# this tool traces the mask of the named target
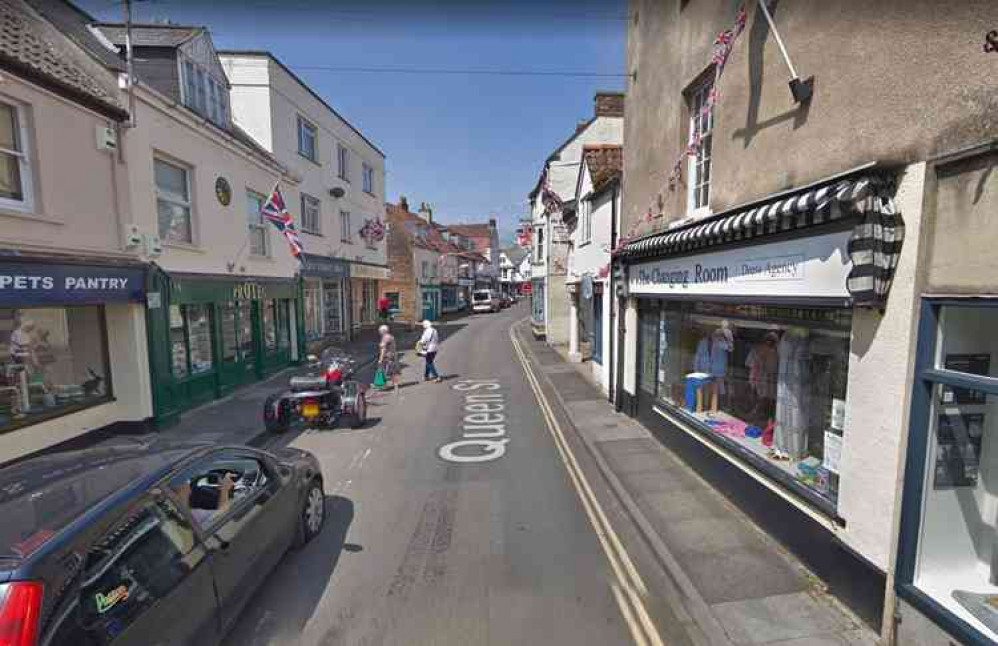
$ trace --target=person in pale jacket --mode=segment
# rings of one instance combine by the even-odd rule
[[[439,375],[434,364],[434,361],[438,351],[439,343],[439,336],[437,331],[429,320],[424,320],[423,325],[424,331],[419,341],[420,353],[424,355],[425,361],[424,381],[428,382],[432,380],[438,383],[443,381]]]

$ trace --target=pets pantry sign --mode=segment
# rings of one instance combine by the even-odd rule
[[[144,295],[144,269],[132,266],[109,266],[0,262],[0,306],[19,306],[45,304],[91,304],[111,302],[141,302]]]

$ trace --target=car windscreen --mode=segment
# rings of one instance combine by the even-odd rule
[[[491,300],[491,294],[488,292],[475,292],[473,295],[473,301],[486,301]]]

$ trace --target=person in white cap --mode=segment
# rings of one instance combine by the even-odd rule
[[[433,327],[432,322],[428,320],[424,320],[422,324],[424,331],[419,341],[420,353],[425,357],[425,362],[424,381],[428,382],[432,380],[438,383],[442,382],[442,378],[439,375],[434,364],[434,361],[437,354],[439,343],[439,338],[437,330]]]

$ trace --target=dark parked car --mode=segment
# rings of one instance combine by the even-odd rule
[[[289,547],[304,544],[320,532],[326,516],[320,465],[311,453],[289,448],[268,452],[245,447],[166,442],[154,440],[61,453],[27,460],[0,470],[0,643],[16,646],[216,644]]]

